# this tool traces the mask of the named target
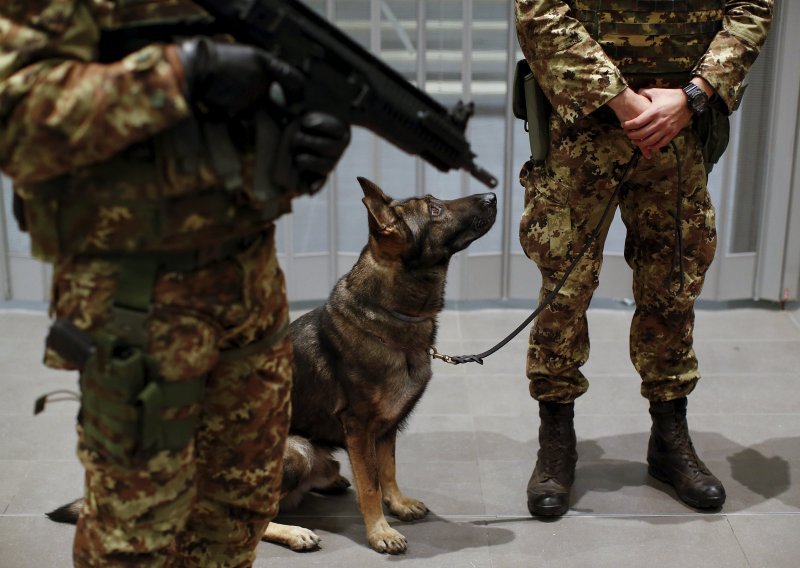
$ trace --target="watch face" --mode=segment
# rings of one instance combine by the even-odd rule
[[[695,95],[691,100],[691,104],[693,111],[697,113],[701,113],[706,110],[708,99],[707,95],[701,92],[701,93]]]
[[[690,83],[690,84],[683,88],[683,89],[687,96],[688,100],[688,105],[690,109],[694,114],[698,114],[702,113],[706,110],[708,102],[708,97],[702,89],[696,85]]]

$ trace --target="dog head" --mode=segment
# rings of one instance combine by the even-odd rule
[[[400,259],[410,268],[421,268],[447,264],[452,255],[466,248],[475,240],[487,233],[496,219],[497,200],[494,193],[477,194],[453,200],[441,200],[429,195],[421,198],[412,198],[400,201],[388,197],[377,185],[363,177],[358,177],[365,196],[362,200],[368,211],[369,218],[370,246],[377,257]]]

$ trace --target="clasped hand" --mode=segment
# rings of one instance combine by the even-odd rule
[[[692,114],[687,105],[687,97],[681,89],[650,88],[641,90],[637,93],[628,88],[608,104],[618,117],[626,134],[633,144],[637,146],[646,158],[650,158],[655,152],[668,145],[681,130],[692,124]]]

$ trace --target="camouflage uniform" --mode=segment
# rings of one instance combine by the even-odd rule
[[[4,54],[0,62],[0,168],[15,181],[15,192],[22,197],[35,255],[55,264],[50,314],[90,333],[99,346],[81,373],[82,404],[78,454],[86,470],[86,496],[75,539],[74,558],[77,566],[247,566],[253,563],[255,547],[277,509],[282,450],[290,419],[291,343],[282,334],[288,315],[283,276],[276,260],[273,219],[290,208],[288,199],[269,210],[252,196],[253,145],[245,135],[233,141],[194,118],[181,90],[181,75],[175,52],[165,43],[148,44],[117,60],[102,61],[101,31],[151,23],[203,23],[208,17],[189,1],[40,0],[0,2],[0,32]],[[142,365],[133,378],[147,377],[157,402],[150,406],[141,385],[129,393],[126,374],[112,375],[108,369],[135,359]],[[135,295],[148,301],[132,311],[142,326],[118,327],[119,298],[130,292],[132,276]],[[112,325],[143,337],[140,351],[102,343]],[[45,363],[55,368],[76,368],[49,348]],[[147,434],[129,434],[144,423],[155,428]],[[155,440],[149,452],[139,448],[142,439]]]
[[[549,153],[544,162],[526,162],[519,177],[525,189],[525,207],[520,226],[520,241],[527,255],[538,265],[544,279],[540,297],[551,291],[600,220],[607,202],[620,182],[625,184],[616,202],[627,229],[624,257],[633,270],[635,309],[630,335],[630,356],[642,379],[641,394],[653,402],[682,398],[692,391],[700,377],[692,344],[695,300],[701,292],[704,276],[714,256],[716,241],[714,211],[706,186],[707,175],[699,140],[691,128],[680,132],[672,144],[648,159],[633,160],[635,149],[606,104],[626,88],[681,88],[694,76],[701,76],[717,91],[713,103],[726,115],[738,106],[743,80],[764,42],[771,18],[773,0],[732,1],[718,0],[516,0],[515,11],[518,36],[525,57],[552,106]],[[590,355],[586,311],[598,281],[603,249],[612,215],[608,216],[596,239],[548,309],[539,316],[531,331],[527,367],[531,395],[539,401],[570,402],[585,392],[589,384],[580,369]]]

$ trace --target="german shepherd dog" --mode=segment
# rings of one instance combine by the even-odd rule
[[[376,551],[393,554],[404,553],[408,543],[402,534],[388,525],[383,512],[384,503],[391,514],[405,521],[421,519],[429,512],[425,504],[402,493],[396,481],[395,440],[433,375],[429,350],[435,343],[438,315],[443,308],[446,277],[450,258],[489,231],[496,218],[496,197],[492,192],[445,201],[430,196],[394,201],[370,180],[358,177],[368,215],[369,239],[352,269],[337,282],[326,303],[292,322],[290,329],[294,352],[294,375],[291,428],[285,451],[280,511],[295,509],[307,491],[342,492],[351,484],[339,472],[339,464],[332,456],[332,451],[344,447],[351,463],[359,507],[365,521],[368,544]],[[299,550],[315,549],[321,541],[310,529],[271,522],[263,538]]]
[[[392,515],[406,521],[421,519],[429,511],[423,502],[404,495],[398,487],[395,472],[395,444],[397,435],[424,392],[432,374],[430,349],[435,343],[438,315],[443,308],[446,277],[450,258],[490,230],[496,216],[496,198],[493,192],[445,201],[428,196],[397,201],[387,196],[376,184],[359,177],[368,214],[369,240],[352,269],[335,286],[325,304],[293,321],[289,330],[293,341],[295,363],[291,433],[285,453],[281,508],[283,512],[297,504],[308,490],[336,491],[348,486],[330,452],[336,448],[345,448],[351,463],[359,507],[365,521],[368,544],[377,551],[394,554],[406,551],[406,537],[388,525],[383,512],[384,503]],[[304,529],[271,523],[264,539],[299,549],[316,547],[317,536]]]

